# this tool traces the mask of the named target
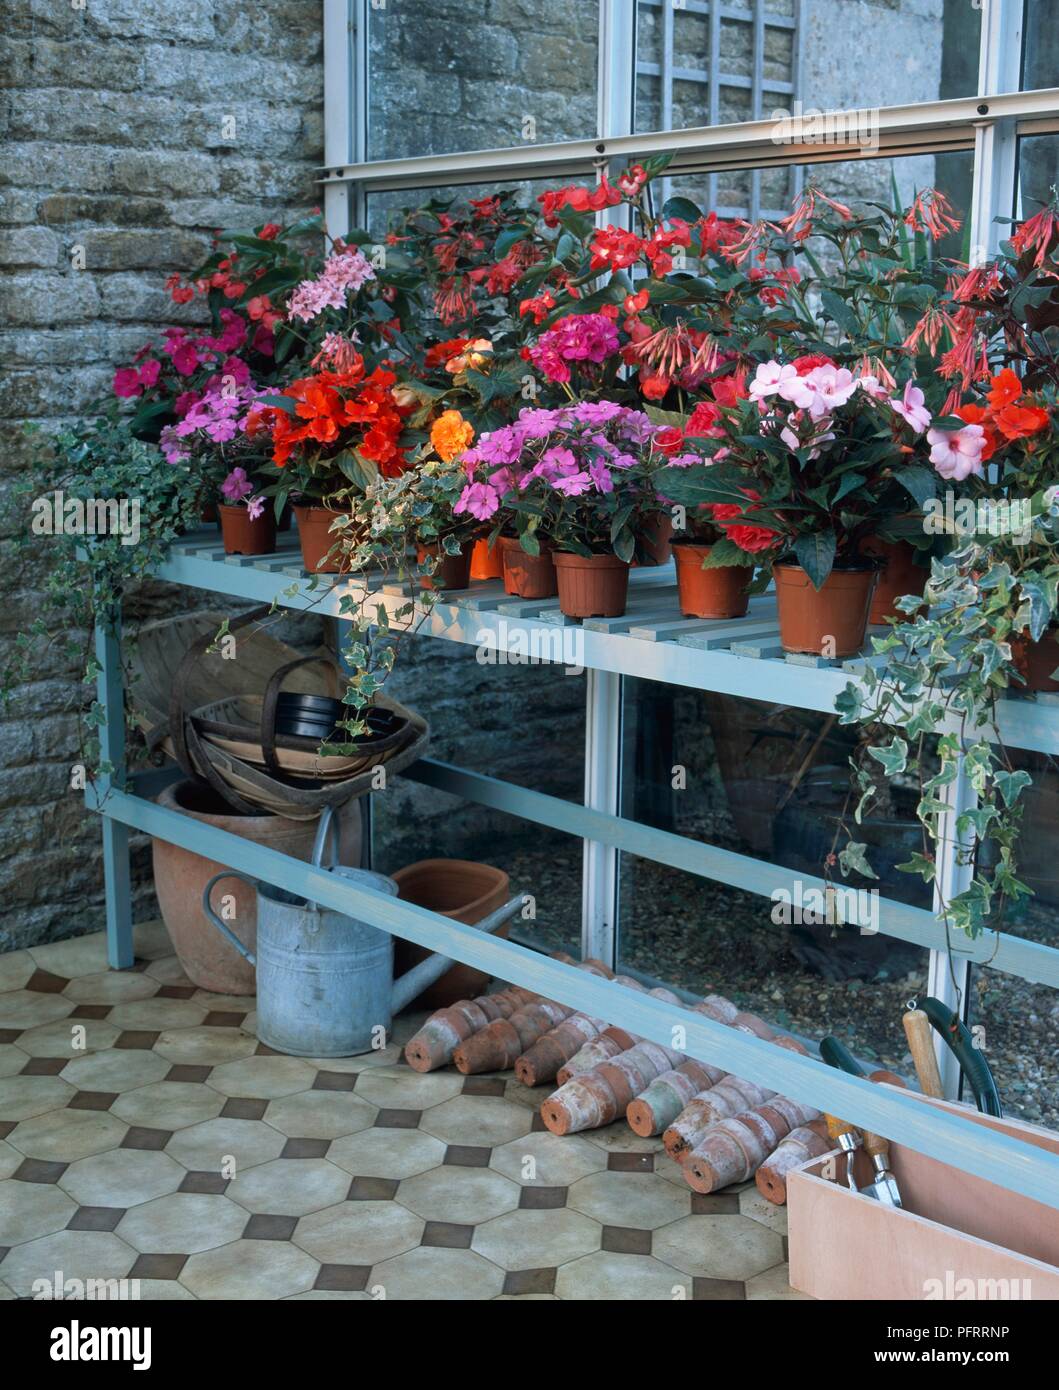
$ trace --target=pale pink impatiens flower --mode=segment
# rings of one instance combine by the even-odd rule
[[[909,424],[916,433],[923,433],[929,426],[932,418],[931,414],[925,407],[924,392],[909,380],[905,385],[902,397],[898,399],[892,399],[890,403],[895,412]]]
[[[781,395],[792,401],[801,408],[808,409],[812,419],[820,419],[847,402],[857,389],[859,382],[848,369],[824,365],[815,368],[800,380],[804,391],[796,392],[781,388]],[[811,393],[811,400],[804,399],[807,392]]]
[[[947,480],[964,481],[971,473],[982,473],[981,457],[985,441],[983,426],[976,424],[969,424],[957,431],[930,429],[927,433],[927,439],[931,446],[930,459],[939,475]]]
[[[452,511],[457,514],[467,513],[484,522],[494,515],[499,506],[499,493],[490,483],[477,482],[466,485]]]
[[[778,392],[782,393],[783,388],[793,389],[799,379],[796,367],[792,364],[781,364],[773,360],[758,365],[754,380],[749,384],[748,395],[750,399],[760,401]]]

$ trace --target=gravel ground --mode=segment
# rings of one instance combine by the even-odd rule
[[[766,900],[642,860],[624,861],[619,963],[696,994],[719,992],[783,1029],[816,1039],[833,1032],[860,1057],[911,1077],[913,1070],[900,1022],[908,1000],[926,986],[927,951],[894,942],[870,979],[829,980],[799,960],[790,928],[771,923]],[[984,1025],[983,1044],[1008,1114],[1059,1129],[1059,1003],[1055,991],[988,968],[972,972],[971,1022]],[[515,847],[500,860],[512,875],[513,887],[526,887],[537,895],[538,921],[520,926],[519,938],[540,949],[579,952],[581,854],[576,851],[542,847],[537,835],[534,844]],[[1009,929],[1038,940],[1054,934],[1053,913],[1036,902]]]

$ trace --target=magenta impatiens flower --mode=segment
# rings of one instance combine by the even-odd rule
[[[115,373],[113,380],[113,390],[115,395],[121,398],[128,398],[139,395],[143,388],[139,373],[136,368],[119,368]]]
[[[457,514],[469,514],[482,521],[488,520],[499,509],[500,495],[495,487],[488,483],[474,482],[466,485],[452,511]]]
[[[228,475],[221,485],[221,492],[229,504],[234,504],[253,493],[253,487],[243,467],[235,467]]]

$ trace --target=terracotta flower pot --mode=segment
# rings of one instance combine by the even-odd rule
[[[863,646],[876,573],[873,568],[833,570],[818,592],[801,566],[781,564],[774,567],[781,641],[784,650],[839,658],[856,654]]]
[[[491,548],[486,538],[475,541],[472,552],[470,576],[471,580],[487,580],[502,578],[502,558],[499,542]]]
[[[322,506],[307,504],[294,504],[304,567],[308,573],[339,573],[342,567],[339,557],[328,555],[338,538],[330,533],[330,527],[340,513]]]
[[[642,528],[639,534],[639,541],[645,555],[638,563],[645,566],[659,566],[667,563],[672,555],[673,522],[671,514],[666,510],[651,515]]]
[[[216,502],[211,501],[203,504],[200,511],[200,519],[204,524],[219,523],[218,506]]]
[[[1059,692],[1059,681],[1053,679],[1052,673],[1059,669],[1059,628],[1049,627],[1039,641],[1034,642],[1025,634],[1010,637],[1013,663],[1026,682],[1025,689],[1040,692]]]
[[[255,993],[255,969],[226,941],[202,911],[202,895],[207,881],[226,866],[157,838],[152,841],[154,882],[161,914],[185,974],[200,988],[223,994],[249,995]],[[306,861],[310,860],[317,821],[295,821],[268,814],[248,816],[234,815],[212,791],[188,780],[166,787],[157,798],[157,804],[208,825]],[[211,905],[251,951],[256,941],[257,893],[237,878],[219,881],[211,895]],[[340,810],[340,861],[347,864],[359,864],[361,825],[359,804],[355,799]]]
[[[275,549],[276,535],[276,525],[273,511],[268,505],[256,519],[252,519],[246,506],[221,504],[219,510],[224,549],[226,554],[261,555],[273,553]]]
[[[870,536],[861,545],[862,553],[882,560],[870,609],[869,620],[870,624],[883,624],[890,616],[906,622],[910,616],[899,611],[893,606],[899,597],[911,594],[922,595],[929,575],[929,569],[918,563],[916,549],[907,541],[889,542]]]
[[[471,926],[508,902],[510,882],[507,872],[489,865],[456,859],[433,859],[414,863],[392,873],[401,899],[428,908],[454,920]],[[433,985],[417,997],[417,1007],[444,1008],[462,999],[472,999],[484,992],[489,976],[464,964],[456,964]],[[397,978],[431,953],[413,942],[394,937],[394,973]],[[507,939],[510,924],[504,924],[494,935]]]
[[[471,577],[472,545],[469,543],[462,547],[458,555],[449,555],[438,544],[422,545],[417,546],[418,564],[423,565],[429,557],[438,556],[439,563],[433,575],[423,575],[418,579],[422,589],[461,590],[468,588]]]
[[[703,561],[710,553],[712,546],[684,540],[672,546],[675,559],[680,609],[684,616],[702,618],[726,619],[742,617],[747,613],[749,598],[747,587],[752,576],[752,569],[744,566],[722,566],[703,569]]]
[[[553,557],[557,575],[558,596],[562,613],[570,618],[617,617],[625,613],[629,578],[629,565],[612,554],[599,554],[586,557],[557,551]]]
[[[498,541],[502,559],[504,588],[507,593],[527,599],[540,599],[553,596],[558,592],[556,573],[552,552],[545,550],[537,556],[531,555],[523,549],[518,538],[501,536]]]

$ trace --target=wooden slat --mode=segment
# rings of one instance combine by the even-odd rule
[[[775,619],[762,619],[756,620],[718,620],[709,622],[708,630],[697,633],[690,633],[677,639],[678,645],[690,647],[699,650],[714,650],[728,648],[737,642],[750,641],[765,635],[779,634]]]

